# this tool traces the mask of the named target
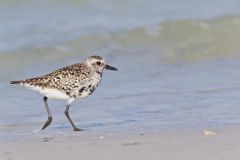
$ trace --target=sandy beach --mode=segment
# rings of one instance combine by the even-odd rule
[[[225,160],[227,159],[236,160],[240,158],[240,141],[239,137],[240,131],[239,129],[219,129],[221,130],[209,131],[205,133],[202,131],[176,131],[156,133],[136,134],[136,133],[120,135],[106,135],[102,134],[96,135],[81,135],[81,132],[78,136],[63,138],[45,138],[34,141],[24,142],[8,142],[0,144],[0,160],[12,160],[10,159],[18,160],[46,160],[55,159],[62,160],[66,159],[77,160],[81,159],[86,160],[123,160],[121,159],[132,160],[136,159],[141,160],[160,160],[158,159],[171,160],[181,159],[188,160],[204,160]]]

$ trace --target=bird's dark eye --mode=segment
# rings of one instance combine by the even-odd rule
[[[98,65],[101,65],[101,62],[99,61],[95,63]]]

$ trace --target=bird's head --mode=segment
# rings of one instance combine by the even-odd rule
[[[94,68],[96,71],[103,72],[104,69],[110,70],[117,71],[117,68],[111,66],[105,63],[105,61],[102,57],[98,56],[95,55],[95,56],[88,57],[86,61],[87,65]]]

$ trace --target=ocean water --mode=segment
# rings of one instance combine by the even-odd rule
[[[20,1],[12,0],[2,0],[0,4],[0,98],[0,141],[25,140],[47,136],[54,137],[61,137],[79,134],[72,132],[72,128],[63,113],[66,106],[65,101],[49,100],[49,104],[53,117],[53,123],[44,131],[40,130],[47,117],[46,111],[41,96],[33,91],[10,85],[8,81],[34,77],[48,73],[60,67],[81,61],[91,55],[96,54],[104,57],[109,64],[118,68],[118,72],[105,71],[101,84],[92,96],[73,103],[70,109],[70,114],[77,126],[87,130],[80,134],[99,133],[152,132],[174,129],[193,129],[219,127],[239,126],[240,122],[240,44],[240,0],[213,0],[209,1],[185,0],[152,0],[148,1],[142,0],[121,1],[107,0],[63,0],[43,1],[25,0]]]

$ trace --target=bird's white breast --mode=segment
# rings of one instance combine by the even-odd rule
[[[94,74],[91,80],[91,84],[95,86],[96,86],[100,83],[101,79],[102,78],[100,74]]]
[[[91,94],[92,94],[100,82],[102,77],[101,76],[100,74],[94,74],[89,80],[89,81],[85,83],[82,87],[86,88],[85,89],[79,96],[79,98],[83,98],[87,97]],[[90,88],[88,87],[91,86]],[[92,89],[93,91],[91,91]]]

